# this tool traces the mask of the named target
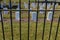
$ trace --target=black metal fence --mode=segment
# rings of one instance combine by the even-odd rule
[[[36,1],[36,0],[35,1],[37,4],[37,10],[30,10],[30,0],[28,0],[28,6],[29,4],[28,9],[29,10],[22,10],[21,7],[21,0],[19,0],[19,10],[16,10],[12,9],[12,5],[11,0],[9,1],[10,3],[10,9],[8,10],[4,10],[0,9],[0,12],[1,10],[4,11],[10,11],[10,18],[11,30],[11,34],[12,40],[14,40],[14,38],[13,33],[14,35],[13,30],[13,23],[12,19],[13,21],[12,15],[12,11],[19,11],[20,13],[20,18],[19,23],[20,27],[19,25],[20,36],[20,40],[22,40],[21,37],[22,36],[21,33],[22,32],[21,29],[21,23],[22,25],[21,20],[21,11],[28,11],[28,32],[27,36],[28,34],[27,40],[31,40],[29,39],[30,35],[29,36],[30,32],[29,29],[30,31],[30,11],[37,11],[36,23],[35,36],[35,40],[37,40],[37,31],[38,29],[37,30],[38,24],[38,15],[39,11],[45,11],[44,18],[43,29],[42,36],[42,40],[44,40],[45,26],[46,28],[45,24],[46,26],[46,15],[47,11],[53,11],[53,14],[50,26],[50,27],[49,31],[50,29],[49,34],[48,40],[50,40],[52,28],[53,26],[53,20],[55,11],[60,11],[60,10],[55,10],[55,5],[56,3],[60,3],[60,2],[52,1],[46,1],[48,0],[42,1],[38,1],[40,0]],[[3,40],[7,40],[5,38],[6,35],[4,33],[4,24],[2,14],[1,12],[1,21],[3,36]],[[39,10],[39,3],[46,3],[46,5],[45,10]],[[57,38],[59,27],[60,21],[60,17],[59,15],[58,21],[56,33],[55,38],[54,40],[57,40]],[[54,3],[53,10],[47,10],[47,4],[50,3]]]

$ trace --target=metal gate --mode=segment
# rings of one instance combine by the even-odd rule
[[[55,0],[55,1],[47,1],[47,0],[44,1],[36,0],[35,1],[30,1],[30,0],[28,0],[28,9],[23,9],[22,6],[23,3],[21,2],[22,0],[19,0],[19,10],[16,10],[16,9],[12,9],[12,0],[9,0],[9,9],[7,10],[0,9],[0,11],[9,11],[9,14],[6,14],[6,17],[8,17],[8,15],[10,16],[10,18],[7,18],[7,19],[3,18],[4,16],[3,13],[1,13],[1,22],[0,23],[1,23],[1,27],[2,29],[0,29],[1,30],[0,33],[1,33],[0,40],[60,40],[59,36],[60,37],[60,28],[59,28],[59,24],[60,24],[60,14],[59,15],[57,15],[58,17],[56,18],[58,21],[54,21],[55,19],[54,19],[55,11],[58,11],[57,14],[58,14],[58,12],[60,13],[59,11],[60,11],[60,10],[55,10],[55,6],[57,2],[59,4],[60,2],[58,2]],[[20,20],[19,21],[14,20],[13,15],[14,15],[14,13],[12,13],[12,11],[19,11],[20,14],[19,14]],[[47,11],[52,11],[54,13],[52,14],[52,20],[51,21],[46,21],[46,15],[47,15]],[[30,12],[33,12],[33,11],[37,12],[37,14],[36,14],[37,16],[36,16],[36,21],[35,22],[31,21],[31,15],[30,15]],[[37,4],[36,10],[30,10],[30,5],[32,2],[35,2]],[[45,3],[45,10],[39,10],[39,3]],[[53,10],[47,10],[47,5],[48,3],[51,3],[51,4],[54,3],[54,5],[53,5]],[[44,11],[46,13],[42,14],[40,16],[44,15],[43,18],[40,17],[40,21],[38,16],[39,16],[39,11]],[[27,18],[23,20],[22,18],[22,11],[23,13],[27,12]],[[16,25],[18,25],[19,24],[19,28],[14,31],[14,26],[13,25],[15,25],[17,27]],[[28,27],[23,29],[23,27],[27,26]],[[7,31],[8,30],[8,27],[11,27],[9,28],[10,31]],[[23,24],[23,22],[22,21],[25,21],[25,23]],[[55,27],[53,28],[53,25],[55,25]],[[45,26],[48,26],[49,25],[49,28]],[[42,28],[40,28],[41,26],[42,25]],[[16,34],[17,33],[19,32],[19,34]],[[8,22],[8,20],[11,20]],[[40,23],[43,23],[43,24],[40,24]],[[32,25],[32,28],[31,28],[31,25]],[[53,32],[53,30],[56,32]],[[17,24],[17,22],[19,23]],[[26,25],[25,23],[27,23]],[[17,31],[19,29],[19,31]],[[49,36],[47,37],[47,35]],[[15,38],[14,36],[16,36]],[[4,20],[7,20],[7,21]],[[6,23],[3,23],[6,22]],[[53,24],[56,23],[56,24]],[[24,17],[26,17],[24,16]],[[26,20],[26,19],[28,19]],[[41,22],[41,21],[43,21]],[[9,23],[9,22],[11,22]],[[31,23],[33,23],[31,24]],[[8,25],[10,25],[8,26]],[[34,25],[36,25],[34,26]],[[46,29],[46,28],[48,28]],[[58,34],[59,33],[59,35]],[[23,36],[23,35],[25,35]],[[24,12],[23,12],[24,11]],[[15,22],[16,22],[16,23]],[[48,22],[48,23],[47,22]],[[7,23],[7,24],[6,24]],[[15,24],[14,23],[15,23]],[[46,23],[47,23],[47,24]],[[38,26],[39,25],[39,26]],[[55,30],[54,29],[55,29]],[[33,31],[34,30],[34,31]],[[15,31],[16,31],[16,32]],[[53,32],[53,33],[52,33]],[[15,34],[16,34],[16,35]],[[54,35],[55,34],[55,35]],[[40,36],[39,36],[40,35]],[[52,36],[53,35],[53,36]],[[18,38],[19,37],[19,38]],[[45,38],[46,37],[46,38]],[[52,39],[51,39],[52,38]]]

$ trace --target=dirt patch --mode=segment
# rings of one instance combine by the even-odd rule
[[[21,19],[21,23],[22,22],[28,22],[28,19],[26,17],[25,19]],[[10,22],[12,20],[10,19],[3,19],[4,22]],[[44,22],[44,20],[45,19],[42,18],[38,19],[38,22]],[[19,22],[20,20],[18,20],[12,19],[13,22]],[[53,21],[56,22],[58,21],[58,18],[54,18]],[[34,22],[34,21],[30,19],[30,22]],[[52,22],[47,20],[46,20],[48,22]]]

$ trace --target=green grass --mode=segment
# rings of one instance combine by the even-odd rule
[[[20,25],[19,27],[19,22],[14,20],[15,18],[15,13],[13,11],[12,15],[13,21],[13,28],[14,40],[19,40],[19,31],[20,33],[19,29]],[[27,40],[28,36],[27,33],[28,35],[28,20],[27,22],[23,21],[22,20],[21,28],[21,32],[22,40]],[[4,26],[5,38],[7,40],[11,40],[11,25],[9,20],[5,21],[4,22]],[[35,40],[35,33],[36,27],[36,23],[32,21],[30,21],[30,30],[29,28],[30,32],[29,36],[30,34],[30,40]],[[38,27],[37,32],[37,40],[42,40],[42,36],[43,28],[43,20],[39,22],[38,21],[38,25],[37,29]],[[44,38],[46,40],[48,40],[49,32],[50,26],[50,22],[46,21],[45,29],[45,33]],[[55,36],[56,32],[55,34],[57,26],[57,21],[53,21],[53,25],[52,29],[51,40],[54,40]],[[28,18],[28,12],[22,11],[21,15],[22,19]],[[0,21],[0,40],[4,39],[2,37],[2,26]],[[58,11],[56,11],[54,17],[55,18],[57,18],[57,20],[60,14],[60,12]],[[5,18],[3,19],[10,19],[10,14],[6,14],[2,16]],[[39,14],[38,18],[41,19],[42,18],[43,19],[44,18],[44,14]],[[59,27],[59,31],[58,35],[57,40],[60,40],[59,36],[60,38],[60,29]]]
[[[28,35],[28,22],[23,22],[22,20],[21,28],[21,32],[22,40],[27,40],[28,36],[27,33]],[[11,40],[11,31],[10,27],[11,29],[10,22],[11,21],[6,22],[5,20],[4,25],[4,31],[5,29],[4,33],[5,31],[5,36],[6,40]],[[14,32],[13,30],[14,34],[14,40],[19,40],[19,31],[20,33],[19,29],[20,25],[19,27],[19,22],[13,21],[13,28]],[[36,23],[31,21],[30,23],[30,27],[29,31],[30,29],[30,35],[29,33],[30,36],[30,40],[34,40],[35,38],[35,33]],[[42,38],[43,25],[43,21],[39,22],[38,21],[38,25],[37,29],[38,27],[37,34],[37,40],[41,40]],[[46,22],[45,34],[44,39],[47,40],[48,40],[49,32],[50,26],[50,22]],[[54,21],[53,24],[51,37],[51,40],[54,40],[55,36],[56,29],[57,25],[57,22]],[[0,36],[0,40],[2,40],[2,29],[0,28]],[[59,31],[58,35],[57,40],[60,40],[59,36],[60,38],[60,29],[59,27]],[[1,23],[0,22],[0,26],[1,27]]]

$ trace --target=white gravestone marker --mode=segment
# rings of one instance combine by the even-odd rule
[[[32,10],[32,8],[29,9]],[[30,13],[32,12],[31,10]]]
[[[47,9],[48,9],[52,6],[51,5],[49,2],[47,5]]]
[[[15,19],[17,20],[21,19],[19,17],[19,11],[16,11],[15,15]],[[18,8],[15,10],[19,10],[19,6]]]
[[[19,17],[19,13],[18,10],[15,14],[15,19],[17,20],[21,19]]]
[[[28,4],[24,2],[24,7],[27,8],[28,8]]]
[[[55,4],[55,8],[59,5],[57,4],[59,3]],[[54,7],[54,2],[53,5]]]
[[[42,6],[38,9],[40,10],[44,10],[44,8]],[[41,14],[42,14],[45,12],[43,11],[38,12]]]
[[[1,7],[2,9],[4,4],[2,3],[1,3]]]
[[[51,4],[54,6],[54,3]]]
[[[8,10],[8,8],[6,7],[4,8],[2,9],[4,10]],[[4,14],[8,14],[8,11],[4,11]]]
[[[43,3],[43,7],[45,7],[45,3]]]
[[[17,8],[19,8],[19,3],[18,6]]]
[[[39,4],[39,8],[41,6],[40,2]]]
[[[10,9],[10,2],[8,5]]]
[[[33,17],[30,19],[36,22],[37,12],[31,12],[31,16]]]
[[[32,3],[31,6],[32,8],[36,8],[36,4],[34,3]]]
[[[55,6],[55,9],[58,5],[58,2]]]
[[[16,10],[17,10],[21,9],[19,7],[19,3],[18,6]],[[18,12],[19,12],[19,11],[18,10]]]
[[[47,16],[47,20],[49,21],[53,20],[52,19],[53,12],[51,11],[49,12],[48,12]]]
[[[42,3],[39,3],[39,7],[42,6]]]

